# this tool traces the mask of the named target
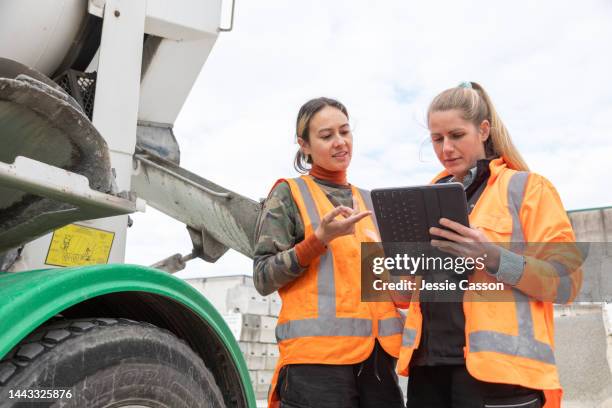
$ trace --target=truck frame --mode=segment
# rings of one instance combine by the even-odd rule
[[[134,406],[155,407],[255,407],[255,398],[245,362],[237,343],[220,314],[196,289],[171,275],[196,256],[213,263],[230,248],[252,257],[255,225],[260,211],[259,203],[228,190],[180,167],[180,150],[172,129],[174,122],[220,32],[232,30],[234,3],[223,4],[221,0],[182,0],[170,3],[160,0],[9,0],[0,5],[0,406],[103,407]],[[188,255],[176,254],[149,267],[124,264],[128,214],[144,210],[147,204],[185,224],[194,246]],[[221,27],[222,7],[232,6],[229,27]]]

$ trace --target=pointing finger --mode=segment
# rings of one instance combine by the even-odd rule
[[[365,211],[355,214],[352,215],[345,220],[347,222],[354,224],[358,222],[366,217],[371,215],[371,211]]]
[[[327,223],[331,222],[334,218],[344,211],[343,208],[343,206],[338,206],[340,207],[335,207],[333,210],[326,214],[323,218],[323,222]]]

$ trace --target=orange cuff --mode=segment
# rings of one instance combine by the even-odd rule
[[[295,250],[298,262],[302,267],[307,267],[313,260],[321,255],[326,251],[327,247],[324,242],[320,240],[313,234],[295,245]]]

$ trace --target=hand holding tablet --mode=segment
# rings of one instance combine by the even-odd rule
[[[442,217],[458,223],[469,228],[467,202],[462,183],[446,183],[421,186],[377,189],[371,191],[371,196],[374,210],[379,229],[382,242],[429,242],[433,239],[444,239],[444,237],[432,235],[430,231],[431,227],[447,229],[438,222]]]

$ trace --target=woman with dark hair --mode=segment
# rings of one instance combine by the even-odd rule
[[[263,296],[278,290],[283,302],[276,331],[280,354],[269,394],[269,407],[315,407],[319,408],[362,407],[404,407],[394,368],[400,345],[403,323],[392,302],[361,303],[360,242],[377,240],[378,234],[369,210],[361,211],[371,207],[369,193],[347,183],[347,169],[352,158],[353,140],[346,108],[338,101],[327,98],[316,98],[305,103],[299,111],[296,126],[297,141],[300,147],[295,159],[295,169],[304,174],[299,178],[278,180],[265,203],[259,223],[254,260],[254,281],[257,289]]]

